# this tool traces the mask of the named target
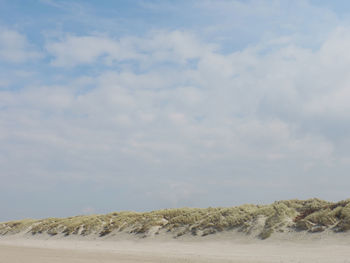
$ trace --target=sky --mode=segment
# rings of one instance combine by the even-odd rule
[[[114,1],[0,0],[0,221],[24,218],[58,217],[125,210],[144,211],[180,207],[234,206],[246,203],[270,203],[276,200],[318,198],[334,201],[350,198],[350,178],[350,1],[302,0],[118,0]]]

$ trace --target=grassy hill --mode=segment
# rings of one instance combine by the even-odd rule
[[[37,220],[29,219],[0,223],[0,235],[12,235],[20,233],[25,233],[33,235],[46,234],[53,236],[58,235],[66,236],[75,235],[85,236],[90,235],[106,236],[113,235],[123,232],[132,235],[143,237],[153,236],[162,233],[169,233],[175,238],[185,235],[204,236],[224,231],[235,229],[247,234],[263,239],[270,237],[274,232],[287,232],[296,231],[319,232],[327,230],[334,232],[343,232],[350,229],[350,199],[334,203],[316,199],[298,200],[277,201],[269,205],[256,205],[250,204],[234,207],[168,209],[142,213],[134,212],[116,212],[104,215],[96,215],[78,216],[66,218],[50,218]]]

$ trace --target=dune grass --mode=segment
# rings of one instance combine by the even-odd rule
[[[43,234],[68,236],[73,235],[85,235],[96,234],[102,237],[121,232],[147,237],[150,233],[157,234],[162,231],[172,234],[175,238],[186,234],[204,236],[233,229],[249,234],[255,229],[259,230],[256,236],[262,239],[266,239],[276,232],[295,231],[319,232],[328,229],[335,232],[342,232],[350,229],[350,199],[334,203],[316,199],[296,200],[278,201],[269,205],[254,205],[250,204],[234,207],[202,208],[191,208],[169,209],[141,213],[135,212],[116,212],[104,215],[96,215],[78,216],[66,218],[50,218],[38,220],[30,219],[0,223],[0,235],[6,235],[24,232],[34,235]]]

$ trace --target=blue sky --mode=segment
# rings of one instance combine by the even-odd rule
[[[350,3],[346,1],[209,1],[57,1],[53,0],[9,1],[0,0],[0,196],[1,220],[29,217],[63,216],[124,210],[144,211],[165,208],[189,206],[193,207],[230,206],[245,203],[266,203],[281,199],[320,197],[329,201],[349,198],[350,138],[350,96],[348,71],[350,67]]]

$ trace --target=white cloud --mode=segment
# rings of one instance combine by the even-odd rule
[[[16,91],[0,91],[0,107],[6,109],[0,112],[0,140],[3,150],[2,169],[18,175],[28,170],[32,179],[50,177],[60,181],[72,180],[121,185],[134,185],[145,191],[157,181],[157,190],[166,189],[176,192],[170,199],[171,205],[182,205],[184,201],[179,195],[189,198],[208,192],[213,175],[217,178],[216,184],[223,188],[230,182],[236,189],[250,185],[254,188],[269,189],[275,179],[301,177],[307,181],[316,179],[319,171],[341,166],[345,171],[348,167],[349,153],[341,147],[349,146],[350,138],[346,132],[342,138],[329,135],[328,129],[332,129],[332,125],[323,123],[341,116],[343,120],[350,118],[346,102],[349,98],[347,71],[350,61],[346,56],[340,56],[338,50],[345,50],[349,40],[341,33],[334,33],[317,51],[294,45],[292,41],[272,41],[224,55],[210,43],[204,42],[189,33],[176,31],[172,32],[159,32],[144,38],[127,37],[119,39],[96,36],[68,36],[61,41],[48,43],[47,49],[53,56],[52,64],[56,66],[69,67],[84,64],[125,62],[133,63],[142,68],[142,72],[127,67],[116,70],[111,67],[101,73],[66,80],[64,85],[32,85]],[[172,66],[156,67],[165,62],[172,62]],[[275,185],[288,187],[287,183]]]
[[[75,37],[77,36],[67,36],[65,40],[60,42],[51,43],[47,45],[47,51],[56,57],[52,64],[56,66],[74,66],[80,64],[93,63],[98,58],[103,55],[115,57],[123,57],[124,55],[120,49],[119,44],[110,39],[91,36]]]
[[[110,127],[112,133],[116,131],[116,141],[128,139],[122,143],[124,149],[142,146],[141,150],[148,151],[148,155],[155,155],[155,158],[163,159],[162,153],[169,144],[169,154],[174,144],[182,145],[188,156],[194,156],[200,152],[209,151],[204,147],[209,144],[211,149],[235,156],[245,152],[263,159],[276,154],[287,157],[291,154],[297,154],[304,149],[291,149],[301,140],[309,141],[309,135],[302,134],[295,138],[294,129],[301,123],[290,123],[285,119],[270,120],[259,119],[261,114],[270,115],[270,112],[257,112],[263,100],[269,101],[276,107],[272,117],[277,117],[283,107],[278,99],[295,99],[300,105],[292,103],[295,112],[309,104],[309,100],[303,102],[298,96],[299,88],[295,84],[299,76],[304,76],[299,63],[305,63],[305,58],[318,56],[310,51],[290,47],[265,55],[258,55],[259,50],[251,49],[225,56],[207,48],[208,44],[201,44],[198,40],[185,37],[178,41],[179,33],[175,32],[143,40],[137,39],[141,43],[146,43],[143,48],[148,51],[148,56],[159,60],[159,48],[170,39],[167,47],[161,47],[171,54],[162,59],[182,57],[177,63],[183,63],[183,59],[197,57],[198,61],[197,67],[190,66],[170,72],[154,69],[142,74],[126,71],[119,73],[110,71],[91,81],[95,88],[80,95],[77,88],[45,86],[27,89],[18,94],[4,93],[14,103],[13,107],[36,109],[40,111],[50,112],[64,125],[83,125],[98,137],[97,126]],[[119,59],[117,43],[123,42],[91,37],[68,37],[64,45],[60,43],[52,44],[51,48],[57,53],[56,65],[73,65],[79,63],[91,63],[104,53]],[[76,120],[77,124],[72,123],[62,112],[70,112],[85,117]],[[207,52],[198,52],[193,43],[200,47]],[[144,63],[142,56],[137,53],[134,58],[140,57],[140,63]],[[65,138],[70,142],[77,135]],[[151,127],[143,126],[150,122],[153,123]],[[142,133],[141,137],[134,137],[136,133]],[[126,143],[133,140],[131,146]],[[122,55],[128,53],[120,50]],[[274,144],[279,148],[274,150]],[[108,143],[101,140],[101,144]],[[271,152],[267,148],[270,144]],[[162,144],[161,148],[155,146]]]
[[[0,59],[8,62],[17,63],[26,62],[26,61],[39,58],[41,56],[39,52],[35,51],[30,45],[27,40],[25,36],[21,34],[16,31],[3,28],[0,28]]]
[[[214,45],[204,45],[196,40],[194,36],[188,33],[179,31],[171,32],[155,32],[144,38],[136,37],[126,37],[119,39],[115,39],[105,36],[73,36],[69,35],[57,42],[53,41],[46,45],[47,50],[53,57],[52,65],[57,66],[75,66],[81,64],[92,64],[100,61],[105,64],[109,65],[113,65],[113,63],[128,60],[136,60],[138,63],[143,62],[146,66],[156,62],[165,62],[169,61],[185,63],[189,59],[197,58],[213,49]]]

